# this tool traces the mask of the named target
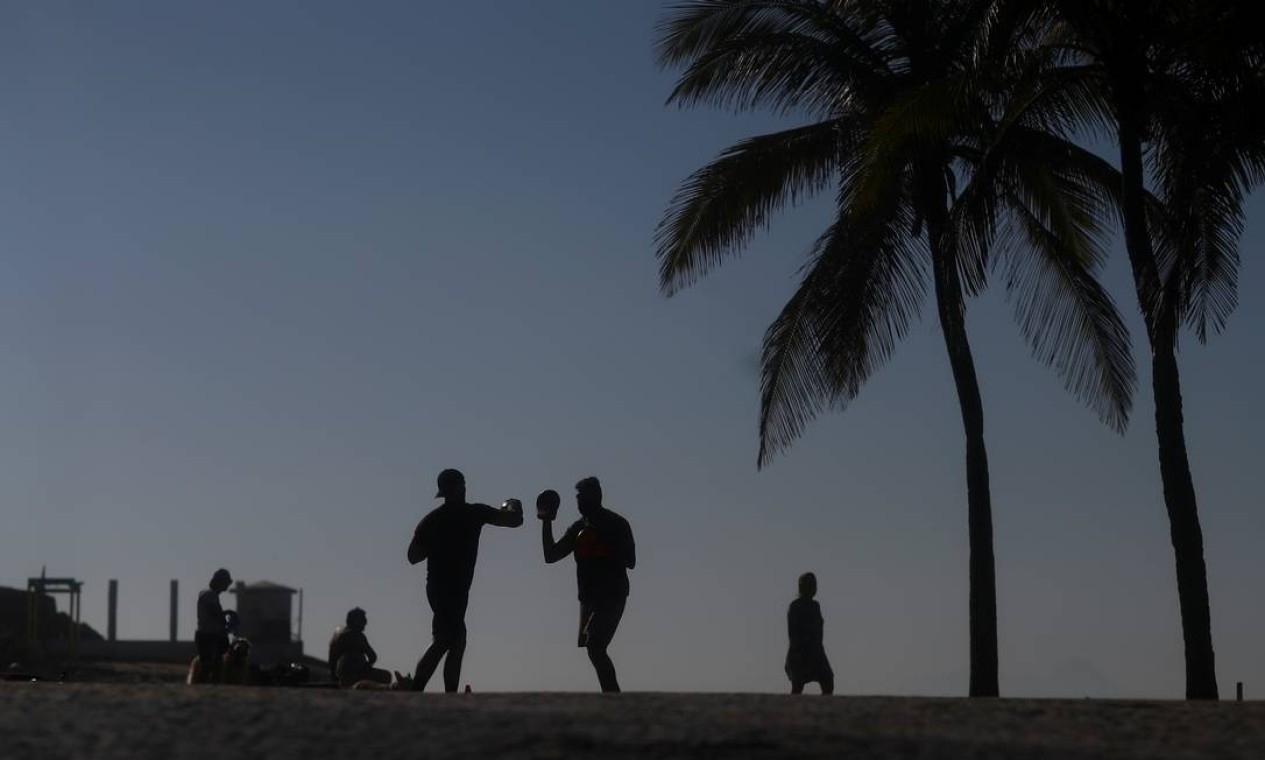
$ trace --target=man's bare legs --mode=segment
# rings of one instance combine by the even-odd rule
[[[466,640],[464,636],[451,644],[448,651],[443,673],[445,692],[454,693],[458,691],[464,654],[466,647]]]
[[[451,641],[436,638],[418,662],[416,667],[413,691],[423,691],[441,660],[451,647]]]
[[[466,595],[445,596],[429,586],[426,593],[433,612],[432,630],[433,642],[418,662],[413,687],[415,691],[422,691],[436,670],[440,660],[446,657],[443,675],[446,692],[452,693],[458,690],[463,659],[466,647],[467,633],[464,618],[468,601]]]
[[[598,677],[601,691],[616,693],[621,691],[614,665],[607,650],[616,632],[625,608],[625,599],[619,598],[600,605],[582,605],[582,639],[588,655]]]
[[[605,692],[621,692],[614,665],[607,652],[607,647],[605,643],[590,643],[586,648],[590,660],[594,667],[598,677],[601,690]]]
[[[437,668],[440,661],[447,655],[443,672],[445,691],[451,694],[458,691],[463,658],[466,646],[465,636],[453,639],[435,639],[417,664],[413,689],[422,692]]]

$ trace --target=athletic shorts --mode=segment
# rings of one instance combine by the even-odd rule
[[[468,593],[453,594],[441,592],[431,587],[427,587],[427,596],[433,613],[432,626],[433,639],[454,641],[465,639],[467,631],[464,618],[468,604]]]
[[[594,603],[581,603],[578,638],[578,646],[583,648],[592,644],[602,646],[609,645],[615,634],[625,609],[626,598],[620,598]]]

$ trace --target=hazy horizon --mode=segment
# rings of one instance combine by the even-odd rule
[[[413,525],[434,505],[435,474],[447,466],[465,471],[470,501],[495,504],[553,487],[563,495],[562,524],[576,517],[572,485],[587,474],[602,478],[607,505],[630,520],[639,549],[626,616],[610,650],[625,690],[784,691],[785,613],[801,571],[816,571],[837,693],[965,695],[967,688],[966,491],[960,418],[942,342],[930,309],[846,413],[824,415],[772,466],[756,471],[759,338],[792,290],[806,250],[827,222],[829,196],[777,217],[744,255],[671,300],[659,295],[652,232],[679,182],[732,142],[797,121],[663,107],[674,76],[656,67],[652,45],[662,0],[604,4],[543,0],[527,7],[484,4],[287,2],[196,7],[157,2],[10,5],[3,24],[0,328],[0,497],[7,506],[0,548],[0,585],[21,587],[41,570],[84,580],[83,620],[105,634],[107,580],[120,580],[120,638],[167,638],[168,579],[181,582],[180,638],[192,638],[194,597],[220,565],[245,582],[268,580],[304,589],[306,651],[319,657],[349,607],[363,606],[382,666],[410,672],[431,637],[421,571],[404,560]],[[1133,332],[1140,382],[1129,431],[1117,436],[1063,391],[1056,375],[1030,358],[999,287],[970,303],[967,318],[983,392],[992,481],[1003,696],[1182,697],[1185,681],[1175,577],[1158,469],[1144,336],[1118,239],[1104,279]],[[1265,571],[1265,488],[1254,471],[1263,448],[1265,365],[1260,356],[1265,205],[1254,195],[1241,248],[1240,305],[1226,332],[1204,346],[1183,334],[1181,356],[1188,440],[1205,539],[1219,684],[1223,698],[1242,680],[1250,698],[1265,693],[1265,613],[1256,588]],[[573,562],[545,566],[531,512],[522,529],[485,528],[471,600],[464,678],[476,690],[597,690],[596,677],[575,640],[577,609]]]

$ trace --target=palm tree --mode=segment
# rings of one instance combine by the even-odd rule
[[[813,246],[799,287],[765,334],[762,361],[759,467],[795,440],[812,417],[828,407],[842,410],[890,354],[919,313],[930,277],[965,431],[970,557],[970,696],[998,696],[997,623],[991,505],[982,402],[965,323],[965,299],[982,290],[993,267],[1003,267],[1020,326],[1038,359],[1058,369],[1067,387],[1117,430],[1126,424],[1134,378],[1126,329],[1092,274],[1100,258],[1103,198],[1119,185],[1110,167],[1058,136],[1058,108],[1026,108],[1024,82],[1008,83],[999,73],[1042,68],[1019,60],[1007,68],[995,65],[1009,50],[991,40],[986,30],[997,27],[990,0],[694,0],[675,5],[661,27],[660,61],[685,68],[668,102],[807,114],[808,124],[742,141],[686,179],[656,234],[663,291],[672,295],[739,250],[777,209],[833,187],[838,197],[835,219]]]
[[[1024,6],[1032,23],[1050,28],[1064,51],[1065,65],[1051,72],[1061,86],[1075,92],[1073,107],[1091,122],[1105,114],[1111,124],[1122,173],[1120,208],[1126,247],[1149,344],[1161,476],[1175,558],[1185,651],[1187,699],[1218,698],[1202,532],[1185,439],[1177,344],[1183,322],[1194,329],[1201,342],[1224,325],[1236,303],[1237,243],[1242,226],[1244,197],[1265,173],[1261,117],[1262,27],[1249,3],[1218,0],[1058,0],[1005,2],[999,5]],[[1158,201],[1149,196],[1148,185],[1153,183]]]

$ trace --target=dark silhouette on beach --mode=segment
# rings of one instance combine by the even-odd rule
[[[538,516],[542,521],[542,543],[545,562],[554,563],[571,554],[575,555],[580,611],[578,645],[585,648],[597,674],[602,692],[620,692],[614,665],[607,651],[622,618],[629,589],[628,571],[636,565],[635,543],[629,523],[621,516],[603,506],[601,485],[596,477],[588,477],[576,483],[576,499],[581,518],[571,525],[558,541],[554,541],[552,528],[559,500],[555,491],[545,491],[538,499]]]
[[[789,647],[785,663],[785,672],[792,683],[792,694],[802,694],[805,684],[815,682],[820,685],[822,693],[828,695],[833,693],[834,683],[834,674],[825,653],[823,644],[824,622],[819,603],[814,599],[817,592],[817,580],[814,573],[809,572],[800,576],[798,581],[799,595],[789,606],[787,616]]]
[[[195,636],[195,642],[205,681],[214,683],[219,681],[223,670],[223,657],[229,648],[228,628],[229,622],[220,603],[219,596],[233,584],[231,574],[225,569],[221,568],[214,572],[207,588],[199,592],[197,599],[197,626]]]
[[[417,664],[413,689],[423,691],[441,659],[446,658],[443,674],[445,692],[457,692],[466,644],[465,615],[483,526],[518,527],[523,523],[521,504],[511,498],[501,510],[482,504],[466,504],[466,483],[462,473],[454,469],[445,469],[437,478],[437,497],[446,500],[419,522],[408,549],[408,562],[413,565],[427,560],[426,593],[433,613],[432,630],[433,641]]]
[[[365,631],[367,624],[367,615],[363,609],[357,607],[349,611],[345,618],[345,625],[336,628],[329,645],[328,662],[331,676],[342,687],[349,687],[362,680],[369,680],[387,684],[392,682],[392,672],[373,667],[378,659],[376,653],[369,643]]]

